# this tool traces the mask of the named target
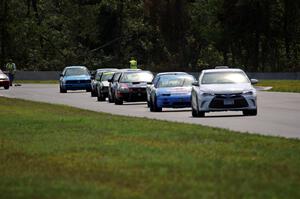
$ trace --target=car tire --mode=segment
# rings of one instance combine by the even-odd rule
[[[86,92],[91,92],[93,90],[91,89],[86,89]]]
[[[253,109],[251,110],[244,110],[243,113],[244,116],[256,116],[257,114],[257,109]]]
[[[108,101],[109,103],[113,103],[114,101],[112,98],[111,94],[109,92],[108,97]]]
[[[9,86],[4,86],[4,89],[8,90],[10,86],[8,85]]]
[[[97,92],[93,90],[91,92],[91,97],[96,97],[97,96]]]
[[[157,104],[156,96],[155,95],[154,100],[151,104],[150,102],[150,112],[152,109],[152,112],[161,112],[162,111],[162,107],[158,107]]]
[[[196,96],[197,109],[194,109],[193,106],[192,107],[192,116],[195,117],[205,117],[205,112],[203,111],[199,111],[198,104],[198,99]],[[192,103],[191,101],[191,106],[192,104]]]
[[[154,112],[153,104],[151,98],[149,104],[150,112]]]
[[[100,101],[105,101],[105,98],[102,94],[101,92],[99,95],[98,93],[97,100]]]
[[[60,93],[67,93],[67,90],[62,88],[61,86],[60,88]]]
[[[123,100],[117,98],[116,97],[114,101],[116,105],[122,105],[123,104]]]

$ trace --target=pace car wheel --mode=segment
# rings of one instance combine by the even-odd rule
[[[5,86],[4,85],[4,89],[8,90],[9,89],[9,85]]]
[[[257,114],[257,109],[252,109],[254,110],[245,110],[243,111],[243,115],[248,116],[256,116]]]
[[[197,107],[195,110],[192,104],[192,116],[195,117],[204,117],[205,116],[205,112],[203,111],[199,111],[198,103],[198,99],[196,96],[196,107]]]

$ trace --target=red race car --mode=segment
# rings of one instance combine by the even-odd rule
[[[5,89],[9,89],[10,81],[7,75],[2,72],[2,70],[0,70],[0,87],[4,87]]]

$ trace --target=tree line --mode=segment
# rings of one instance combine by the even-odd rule
[[[175,70],[186,71],[198,71],[218,65],[229,65],[243,68],[248,71],[275,72],[280,71],[291,72],[300,71],[300,1],[288,0],[149,0],[8,0],[0,0],[0,63],[2,67],[9,58],[13,59],[19,69],[28,70],[60,70],[67,65],[85,65],[92,69],[103,67],[116,67],[121,68],[128,67],[130,58],[135,57],[142,68],[157,71]]]

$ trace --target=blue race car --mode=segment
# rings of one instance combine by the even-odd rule
[[[163,107],[170,108],[182,108],[191,106],[191,94],[192,84],[196,79],[191,75],[177,73],[179,74],[168,74],[160,76],[158,80],[154,85],[155,86],[151,89],[150,98],[150,112],[161,112]]]
[[[68,89],[69,90],[85,90],[88,92],[92,91],[91,90],[91,76],[89,70],[84,66],[67,66],[60,75],[60,93],[66,93]]]

